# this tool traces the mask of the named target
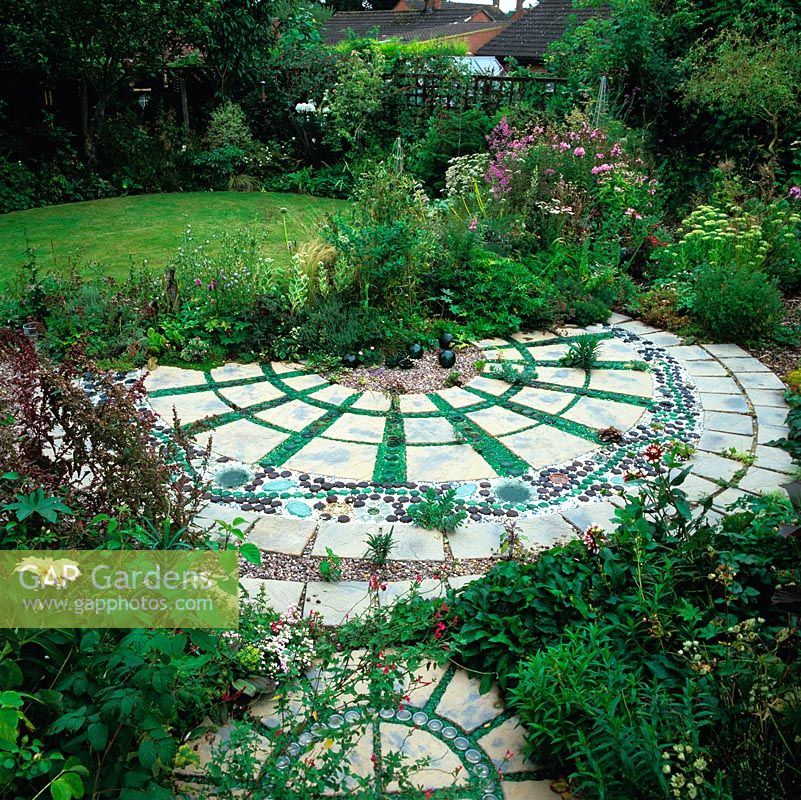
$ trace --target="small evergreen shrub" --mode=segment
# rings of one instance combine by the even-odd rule
[[[741,343],[754,341],[772,334],[783,317],[783,307],[781,293],[772,280],[763,272],[749,270],[730,265],[707,265],[696,272],[695,295],[692,308],[693,315],[715,340]]]

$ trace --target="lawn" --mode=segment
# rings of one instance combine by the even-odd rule
[[[304,239],[326,214],[342,207],[343,202],[294,194],[215,192],[182,193],[132,196],[32,209],[0,216],[0,283],[5,282],[26,258],[26,248],[32,245],[43,265],[65,268],[70,260],[83,268],[96,261],[112,276],[124,276],[132,262],[139,265],[145,258],[151,267],[162,268],[180,245],[187,225],[191,223],[193,239],[201,240],[228,229],[255,225],[262,226],[268,234],[264,254],[278,258],[284,253],[285,237],[281,208],[287,208],[286,220],[290,239]]]

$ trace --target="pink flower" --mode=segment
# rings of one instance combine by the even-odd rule
[[[570,145],[566,142],[562,141],[564,142],[560,142],[559,147],[560,150],[564,152],[570,148]]]
[[[591,173],[594,175],[611,171],[615,168],[612,164],[604,163],[596,166],[591,169]]]
[[[789,188],[788,194],[788,198],[796,201],[801,200],[801,188],[797,184]]]
[[[195,284],[199,287],[202,287],[203,283],[201,279],[200,278],[196,278],[195,280]]]
[[[585,156],[586,152],[584,148],[580,146],[576,147],[573,151],[573,155],[580,158]]]
[[[634,208],[627,208],[625,212],[624,211],[625,215],[631,217],[636,220],[642,219],[642,215],[637,212]]]
[[[478,226],[478,221],[475,217],[470,221],[469,226],[469,230],[472,231],[476,231]]]
[[[601,160],[605,159],[605,154],[601,152],[600,153],[596,153],[595,159]]]

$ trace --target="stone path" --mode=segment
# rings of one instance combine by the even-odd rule
[[[325,794],[362,796],[356,788],[358,778],[368,779],[375,786],[381,765],[397,753],[411,766],[411,783],[433,800],[439,797],[453,798],[453,787],[464,788],[464,800],[553,800],[557,797],[537,766],[526,758],[524,732],[517,717],[508,712],[496,687],[480,695],[478,679],[452,666],[425,665],[410,676],[403,689],[404,701],[396,708],[370,709],[365,700],[343,693],[341,706],[325,720],[311,721],[304,728],[300,698],[290,704],[290,717],[280,716],[276,700],[266,698],[251,705],[250,715],[268,728],[305,729],[276,753],[266,747],[263,757],[273,758],[279,769],[290,771],[305,760],[319,756],[320,748],[340,740],[345,740],[347,771],[342,777],[340,792],[327,790]],[[230,726],[223,726],[215,735],[193,742],[201,763],[184,771],[183,777],[190,780],[201,776],[213,748],[229,740]],[[312,686],[321,679],[319,671],[308,674]],[[398,787],[390,782],[385,788],[389,793]],[[359,652],[350,657],[358,661]]]
[[[228,364],[208,373],[161,366],[145,378],[151,406],[165,421],[160,433],[167,437],[174,407],[183,424],[197,423],[199,446],[211,435],[215,457],[212,492],[199,524],[244,516],[250,539],[266,552],[295,557],[326,554],[327,547],[344,558],[362,558],[368,533],[392,527],[397,544],[391,560],[432,565],[444,560],[489,559],[497,552],[504,523],[516,518],[526,544],[545,548],[597,524],[608,529],[622,488],[636,492],[635,484],[623,484],[627,472],[651,469],[642,456],[647,443],[680,441],[696,449],[690,462],[694,469],[684,487],[694,502],[710,494],[718,511],[743,496],[779,490],[795,471],[789,454],[769,443],[787,434],[783,383],[759,361],[734,344],[685,345],[677,336],[617,315],[606,325],[587,329],[603,336],[599,367],[589,372],[559,366],[559,360],[582,330],[572,328],[479,342],[489,362],[484,373],[466,385],[423,395],[385,396],[328,383],[299,364]],[[280,606],[289,598],[303,602],[334,625],[367,593],[364,581],[331,584],[268,580],[267,590]],[[412,526],[408,509],[428,486],[455,488],[458,505],[469,513],[469,523],[448,537]],[[536,363],[537,379],[529,386],[512,386],[490,373],[492,365],[503,360],[522,368]],[[620,432],[620,442],[603,442],[602,431],[613,426]]]

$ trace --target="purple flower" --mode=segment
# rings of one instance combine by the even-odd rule
[[[573,155],[580,158],[585,156],[586,152],[584,148],[580,146],[576,147],[573,151]]]
[[[199,287],[202,287],[203,283],[201,279],[200,278],[196,278],[195,280],[195,284]]]
[[[801,200],[801,188],[797,184],[789,188],[788,194],[788,198],[796,201]]]

